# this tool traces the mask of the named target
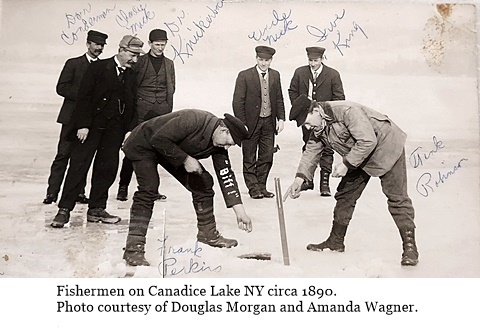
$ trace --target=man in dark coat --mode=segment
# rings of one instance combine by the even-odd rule
[[[65,174],[70,157],[72,146],[72,142],[67,140],[67,136],[70,132],[71,118],[75,108],[79,86],[85,72],[90,63],[97,60],[99,56],[103,51],[108,35],[94,30],[90,30],[87,35],[87,51],[83,56],[68,59],[63,68],[58,81],[56,89],[58,95],[65,97],[57,119],[58,123],[62,124],[56,155],[51,167],[50,174],[48,181],[47,195],[43,201],[44,204],[50,204],[57,201],[58,196]],[[86,175],[82,187],[76,201],[82,203],[87,203],[88,199],[85,194]]]
[[[213,178],[198,160],[211,157],[227,208],[233,208],[236,215],[239,229],[250,232],[252,228],[251,220],[244,209],[234,173],[231,168],[228,152],[228,148],[236,144],[240,146],[242,141],[248,136],[248,131],[241,121],[226,113],[223,120],[208,112],[196,109],[184,109],[151,119],[137,126],[124,143],[123,150],[128,158],[132,161],[138,184],[138,189],[134,194],[124,258],[129,266],[150,265],[144,256],[147,230],[151,218],[160,180],[157,168],[160,165],[191,192],[193,205],[197,216],[198,241],[214,247],[228,248],[237,246],[237,240],[224,238],[217,230],[214,213],[214,203]]]
[[[150,32],[148,43],[150,47],[150,51],[145,56],[141,56],[134,68],[137,73],[137,101],[138,123],[142,123],[145,120],[172,112],[173,106],[173,97],[175,90],[175,71],[173,61],[164,55],[164,51],[168,40],[166,30],[155,29]],[[125,202],[128,198],[128,189],[133,173],[133,167],[131,162],[128,157],[124,157],[120,174],[119,188],[117,195],[117,199]],[[166,196],[159,193],[158,200],[166,200]]]
[[[407,192],[407,181],[405,151],[406,134],[387,116],[360,104],[348,101],[340,101],[318,102],[309,100],[305,95],[301,95],[294,103],[290,115],[290,120],[296,120],[298,126],[302,125],[312,131],[305,150],[300,160],[295,179],[284,195],[284,201],[287,197],[298,198],[302,182],[312,177],[312,167],[316,165],[314,158],[322,151],[326,144],[330,144],[333,149],[342,156],[342,161],[335,165],[331,176],[342,178],[338,186],[335,196],[336,203],[334,208],[332,230],[327,240],[318,244],[308,244],[307,249],[313,251],[322,251],[326,249],[341,252],[345,251],[344,238],[357,202],[371,177],[379,177],[383,192],[387,198],[388,209],[400,233],[403,244],[401,265],[414,267],[418,262],[418,253],[415,238],[414,208]]]
[[[59,210],[51,225],[55,228],[61,228],[69,221],[70,211],[75,207],[75,199],[81,187],[83,178],[87,173],[94,157],[89,206],[87,214],[87,222],[117,223],[122,219],[110,214],[105,210],[108,196],[108,190],[115,180],[116,174],[118,169],[119,151],[125,137],[126,132],[136,124],[136,91],[135,74],[131,68],[136,62],[142,51],[143,41],[133,36],[125,35],[120,42],[118,53],[113,57],[92,63],[88,68],[82,80],[78,94],[76,107],[73,118],[74,135],[77,139],[72,151],[70,164],[59,204]]]
[[[338,71],[323,64],[322,61],[325,49],[321,47],[307,47],[306,49],[309,65],[299,67],[295,71],[290,83],[289,92],[289,97],[292,104],[301,95],[307,95],[311,100],[320,101],[324,101],[345,100],[343,85]],[[329,185],[329,178],[332,171],[333,157],[333,151],[331,147],[327,145],[316,160],[321,169],[320,176],[320,190],[321,196],[331,196]],[[304,144],[301,151],[304,151],[311,132],[302,126],[302,132]],[[313,181],[307,180],[302,186],[302,190],[314,189],[314,185]],[[316,166],[313,166],[313,173],[315,172]]]
[[[233,98],[233,114],[242,121],[248,128],[250,133],[249,138],[242,143],[243,159],[243,176],[251,198],[258,199],[265,197],[271,198],[275,195],[266,189],[267,179],[273,163],[275,135],[283,131],[285,118],[285,109],[279,72],[270,68],[275,49],[265,46],[259,46],[255,47],[257,65],[253,67],[240,72],[236,80]]]

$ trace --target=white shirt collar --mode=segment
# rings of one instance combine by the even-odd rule
[[[265,76],[265,78],[268,76],[268,68],[267,71],[262,71],[258,66],[257,64],[256,66],[257,71],[261,77],[262,72],[263,73],[267,73]]]
[[[90,63],[99,59],[97,58],[99,57],[95,58],[91,57],[88,53],[85,53],[87,59]]]
[[[120,67],[124,69],[125,71],[126,67],[121,66],[121,65],[119,61],[118,62],[117,56],[114,56],[114,60],[116,63],[117,67]]]
[[[317,76],[320,75],[321,71],[322,73],[323,68],[323,64],[317,69],[316,73],[317,71]],[[312,75],[313,77],[314,75],[315,70],[314,72],[314,70],[310,68]]]

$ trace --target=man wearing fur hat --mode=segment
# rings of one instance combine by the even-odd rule
[[[147,230],[151,218],[160,180],[157,168],[159,164],[184,186],[192,195],[192,201],[197,217],[197,240],[212,247],[227,248],[236,247],[237,240],[224,238],[217,230],[214,212],[214,204],[213,177],[198,160],[210,157],[227,207],[233,209],[236,215],[239,229],[251,232],[252,223],[243,206],[234,172],[232,171],[227,149],[235,144],[239,146],[248,135],[248,130],[240,120],[228,114],[221,119],[206,111],[195,109],[184,109],[154,118],[142,123],[135,128],[125,142],[123,149],[126,156],[132,161],[139,189],[134,193],[129,228],[124,255],[127,264],[134,266],[150,265],[144,256]]]
[[[401,266],[415,266],[418,262],[418,254],[415,237],[414,208],[407,192],[407,183],[405,149],[406,134],[387,116],[360,104],[347,101],[338,101],[320,102],[312,101],[302,94],[294,103],[290,115],[290,120],[296,120],[298,125],[313,131],[300,160],[295,179],[284,195],[284,201],[287,197],[298,198],[302,183],[312,177],[311,169],[315,164],[314,158],[322,151],[326,143],[330,145],[344,159],[333,167],[332,177],[342,177],[335,195],[336,204],[334,209],[332,230],[327,240],[318,244],[308,244],[307,249],[313,251],[322,251],[326,249],[341,252],[345,251],[344,238],[357,202],[371,177],[379,177],[383,192],[387,198],[388,209],[400,233],[403,244]]]
[[[253,199],[270,198],[276,196],[266,189],[268,175],[273,164],[274,145],[275,135],[283,131],[285,118],[285,110],[279,71],[270,68],[275,49],[265,46],[258,46],[255,48],[257,65],[240,72],[236,80],[233,98],[233,112],[248,128],[250,133],[249,138],[242,144],[243,158],[243,171],[244,179],[250,195]]]
[[[164,55],[164,51],[168,41],[166,30],[159,29],[155,29],[150,32],[148,43],[150,47],[150,51],[144,56],[140,57],[134,69],[137,73],[137,101],[138,123],[142,123],[145,120],[172,112],[173,106],[173,98],[175,90],[175,71],[173,61]],[[124,157],[120,174],[119,188],[117,195],[117,199],[125,202],[128,198],[128,187],[132,178],[133,170],[132,164],[127,157]],[[158,200],[166,200],[166,196],[159,193]]]
[[[131,130],[137,122],[136,113],[136,86],[135,75],[132,69],[140,55],[144,53],[142,49],[143,43],[139,38],[126,34],[119,43],[118,53],[110,58],[94,62],[87,68],[79,88],[75,110],[72,120],[73,131],[70,137],[75,141],[71,155],[70,163],[62,193],[62,198],[58,204],[59,210],[50,226],[57,228],[61,228],[69,222],[70,212],[75,207],[75,200],[82,187],[82,181],[86,175],[93,160],[93,167],[91,185],[87,216],[87,222],[118,223],[121,219],[117,216],[109,214],[106,210],[109,189],[115,180],[118,168],[119,152],[127,131]]]
[[[323,64],[322,62],[325,48],[315,46],[306,48],[308,60],[308,65],[300,67],[296,69],[292,78],[288,92],[290,100],[292,104],[302,94],[307,95],[309,99],[319,101],[345,100],[343,85],[338,71]],[[329,180],[332,169],[333,159],[333,150],[327,145],[318,157],[317,161],[321,169],[320,176],[320,190],[321,196],[331,196],[329,184]],[[304,151],[311,131],[302,127],[302,132],[304,144],[301,151]],[[307,179],[302,186],[302,190],[314,189],[314,182]],[[316,169],[314,165],[312,177]]]

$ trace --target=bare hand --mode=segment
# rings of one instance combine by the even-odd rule
[[[198,160],[190,156],[188,156],[185,161],[184,164],[185,170],[189,173],[196,173],[201,174],[203,170],[202,171],[202,167]]]
[[[89,133],[89,129],[87,128],[80,128],[82,129],[78,129],[77,133],[77,137],[81,143],[84,143],[87,138]]]
[[[278,134],[282,132],[284,128],[284,122],[283,120],[279,120],[277,123],[277,128],[276,126],[277,134]]]
[[[237,218],[238,228],[245,231],[250,232],[252,231],[252,222],[249,216],[247,215],[243,206],[243,204],[237,204],[233,206],[233,211],[234,209]]]
[[[342,161],[334,166],[332,173],[332,177],[339,178],[340,178],[346,175],[348,171],[348,168]]]
[[[285,202],[288,197],[289,196],[291,197],[289,198],[295,199],[299,197],[300,196],[301,186],[303,182],[303,179],[299,178],[296,178],[295,180],[289,187],[285,193],[283,197],[283,202]]]

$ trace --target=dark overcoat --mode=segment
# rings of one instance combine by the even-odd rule
[[[85,54],[78,57],[68,59],[65,63],[58,80],[56,88],[57,94],[65,98],[64,100],[57,119],[57,122],[65,125],[69,124],[76,105],[77,95],[81,81],[85,72],[90,64]]]

